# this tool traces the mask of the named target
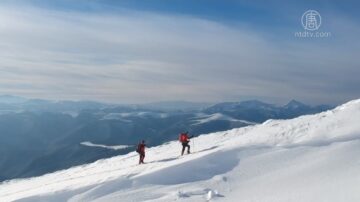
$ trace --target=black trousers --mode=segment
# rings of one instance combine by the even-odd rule
[[[190,153],[190,147],[189,142],[183,142],[182,145],[182,151],[181,155],[183,155],[186,147],[187,147],[187,153]]]
[[[140,164],[144,163],[145,153],[146,152],[140,152],[139,155],[139,164]]]

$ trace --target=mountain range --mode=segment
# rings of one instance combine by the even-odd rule
[[[269,104],[254,100],[239,102],[231,102],[214,104],[183,102],[165,102],[140,105],[124,105],[110,104],[88,101],[54,101],[35,99],[29,99],[7,95],[0,97],[0,181],[19,178],[36,176],[109,157],[134,151],[134,146],[142,139],[146,140],[148,146],[156,146],[172,140],[176,140],[180,132],[185,130],[196,136],[202,134],[232,129],[261,123],[269,119],[284,119],[293,118],[301,115],[318,113],[333,108],[332,106],[323,105],[319,106],[310,106],[294,100],[283,106]],[[119,146],[124,149],[109,149]],[[102,147],[95,147],[90,145],[105,145]]]

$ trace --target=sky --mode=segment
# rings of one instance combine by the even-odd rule
[[[226,1],[202,0],[191,1],[171,0],[167,1],[155,0],[125,0],[121,1],[97,0],[58,1],[32,0],[2,0],[0,4],[0,94],[9,94],[28,97],[62,100],[91,100],[115,103],[141,103],[172,100],[181,100],[199,102],[217,102],[256,99],[273,103],[285,103],[291,99],[295,99],[311,104],[338,104],[360,97],[360,64],[359,55],[360,49],[359,4],[355,1],[245,1],[230,0]],[[309,10],[316,10],[321,16],[321,25],[317,31],[306,31],[302,25],[302,15]],[[304,32],[327,35],[320,37],[300,37],[295,34]]]

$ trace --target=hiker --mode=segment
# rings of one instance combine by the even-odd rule
[[[179,135],[179,140],[182,144],[182,150],[181,155],[183,155],[186,147],[187,147],[187,153],[190,154],[190,148],[189,141],[190,143],[190,138],[194,137],[193,136],[189,137],[188,134],[188,132],[184,132]]]
[[[138,144],[136,152],[139,153],[139,164],[144,164],[145,152],[145,146],[146,148],[145,140],[143,140]]]

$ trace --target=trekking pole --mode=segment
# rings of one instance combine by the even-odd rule
[[[195,152],[194,145],[194,139],[192,140],[193,146],[193,154]]]

